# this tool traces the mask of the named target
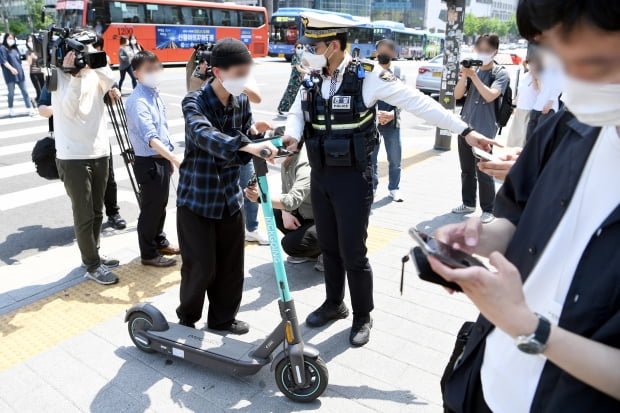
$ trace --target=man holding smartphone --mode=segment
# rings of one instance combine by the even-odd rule
[[[466,344],[454,368],[448,369],[443,390],[446,412],[620,412],[620,286],[620,192],[614,178],[620,176],[620,12],[619,3],[605,0],[521,0],[517,13],[520,32],[525,38],[537,40],[562,61],[566,75],[562,98],[566,106],[546,120],[544,128],[537,128],[509,174],[497,197],[495,208],[498,219],[484,226],[476,219],[443,227],[437,231],[437,238],[466,252],[488,257],[495,270],[491,271],[478,267],[451,269],[431,257],[429,261],[434,270],[448,280],[458,283],[482,313],[474,325],[466,334]]]
[[[496,136],[498,129],[496,110],[497,99],[501,98],[510,81],[508,73],[502,66],[495,65],[494,58],[498,51],[499,45],[499,37],[494,34],[484,34],[476,40],[475,47],[478,54],[477,58],[482,61],[482,65],[477,69],[473,67],[462,67],[462,76],[455,87],[455,98],[460,99],[466,95],[461,115],[462,119],[478,131],[492,139]],[[458,140],[459,157],[461,169],[462,193],[462,204],[451,211],[457,214],[466,214],[473,213],[476,209],[476,190],[478,186],[482,211],[481,219],[483,223],[491,222],[494,218],[492,211],[495,198],[495,188],[493,178],[476,168],[477,161],[471,149],[463,137],[459,135]]]

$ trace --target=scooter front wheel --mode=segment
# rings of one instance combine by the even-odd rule
[[[319,357],[315,358],[305,358],[304,363],[304,372],[306,376],[306,384],[303,388],[297,386],[294,379],[290,361],[286,358],[280,361],[276,367],[275,372],[275,377],[277,385],[281,392],[288,398],[294,401],[299,402],[308,403],[313,401],[323,394],[328,384],[328,371],[325,362]]]
[[[137,348],[145,352],[151,353],[156,352],[150,346],[149,340],[141,335],[140,332],[149,330],[153,325],[153,320],[149,315],[141,311],[136,311],[129,316],[128,323],[128,331],[132,341]]]

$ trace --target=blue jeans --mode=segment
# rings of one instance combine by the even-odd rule
[[[27,108],[31,108],[31,101],[27,91],[26,80],[17,83],[21,91],[25,104]],[[14,91],[16,83],[14,82],[7,82],[8,96],[8,107],[13,109],[14,97]]]
[[[400,133],[400,128],[388,127],[382,127],[380,125],[378,129],[383,138],[387,154],[389,170],[389,177],[388,190],[395,190],[399,189],[400,178],[401,174],[402,147]],[[373,170],[374,174],[373,179],[373,186],[376,191],[379,179],[378,172],[378,160],[379,145],[377,145],[373,154],[372,153]]]
[[[246,230],[250,232],[254,231],[258,229],[258,213],[259,205],[249,200],[244,196],[244,210],[245,222]],[[242,189],[246,188],[247,184],[254,174],[254,169],[252,160],[247,164],[242,166],[240,170],[240,185]]]

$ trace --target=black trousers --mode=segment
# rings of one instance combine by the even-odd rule
[[[245,235],[243,216],[241,210],[231,216],[226,209],[221,219],[209,219],[196,214],[186,207],[181,206],[177,211],[177,227],[182,259],[180,295],[180,304],[176,311],[179,319],[193,324],[201,318],[206,294],[209,301],[208,318],[207,323],[209,328],[226,329],[233,323],[241,302],[244,278],[244,253]]]
[[[142,259],[152,259],[159,255],[158,249],[167,245],[166,236],[163,230],[166,214],[166,208],[168,203],[171,172],[171,166],[169,161],[163,158],[143,157],[136,156],[133,166],[134,172],[141,191],[140,212],[138,220],[137,229],[140,250]]]
[[[41,73],[30,73],[30,78],[33,85],[35,89],[36,93],[35,102],[37,107],[39,101],[42,88],[45,82],[44,74],[40,72]]]
[[[373,309],[373,279],[372,270],[366,256],[367,252],[366,244],[369,216],[373,198],[373,175],[372,166],[370,162],[364,173],[353,167],[321,167],[312,169],[311,178],[311,193],[313,204],[313,212],[320,246],[323,256],[325,271],[326,301],[337,305],[343,301],[345,289],[345,275],[348,281],[353,311],[355,316],[367,316]]]
[[[118,205],[117,194],[117,184],[115,180],[113,164],[112,155],[110,155],[109,160],[109,170],[108,179],[105,191],[104,200],[105,210],[106,216],[110,217],[118,214],[120,209]]]
[[[495,199],[495,188],[493,178],[479,170],[477,166],[478,159],[474,157],[471,147],[462,136],[458,136],[458,148],[461,171],[462,195],[463,204],[470,207],[476,207],[476,190],[478,185],[481,209],[485,212],[492,212]]]
[[[314,220],[306,220],[297,213],[293,213],[301,225],[300,227],[294,230],[290,230],[284,227],[281,210],[273,209],[277,227],[284,235],[281,241],[282,248],[287,255],[297,257],[301,257],[314,258],[318,257],[321,253],[319,246],[316,228]]]

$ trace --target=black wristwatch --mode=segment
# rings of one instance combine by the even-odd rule
[[[533,334],[528,335],[518,336],[515,341],[518,349],[525,353],[534,355],[543,353],[547,346],[547,342],[549,338],[551,329],[551,324],[549,320],[539,314],[536,314],[539,320],[538,326]]]
[[[461,136],[465,137],[470,133],[474,131],[474,128],[473,128],[469,126],[461,133]]]

